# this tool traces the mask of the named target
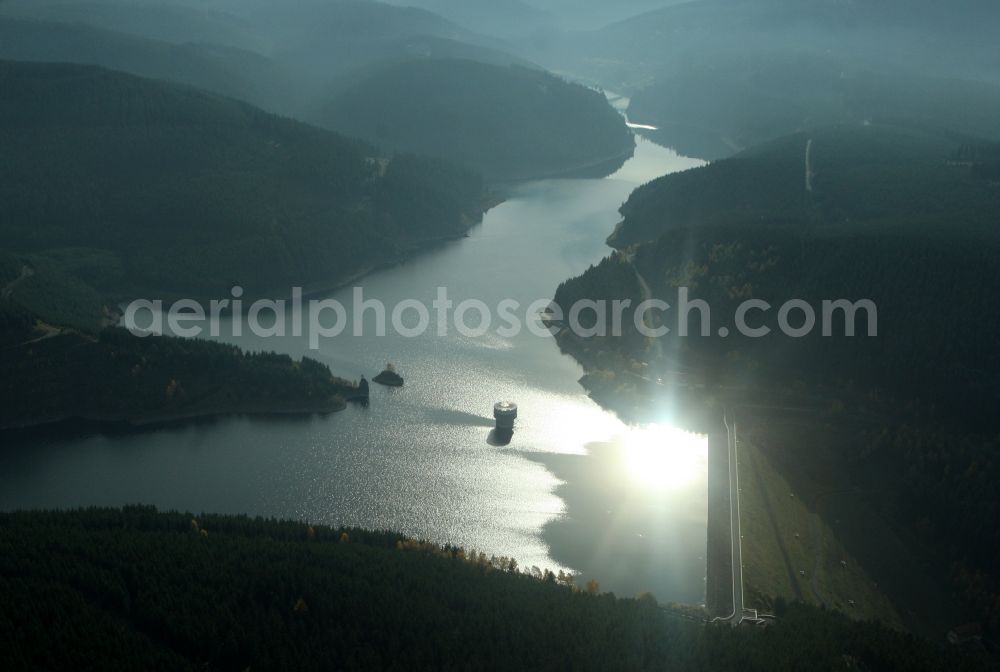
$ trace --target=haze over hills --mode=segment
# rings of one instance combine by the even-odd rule
[[[701,168],[657,179],[635,190],[620,210],[624,218],[608,242],[619,249],[656,238],[668,230],[730,225],[835,231],[839,233],[893,232],[908,234],[950,236],[959,234],[996,235],[996,213],[1000,207],[1000,192],[989,179],[980,178],[958,154],[963,145],[975,145],[977,140],[945,132],[874,125],[853,124],[823,128],[786,136]]]
[[[420,35],[457,39],[474,37],[472,32],[431,12],[411,7],[399,7],[368,0],[261,0],[192,2],[184,0],[8,0],[0,11],[11,16],[72,23],[79,22],[117,32],[177,43],[214,43],[254,50],[269,55],[313,41],[326,34],[329,41],[371,39],[388,40]]]
[[[360,0],[278,2],[214,3],[210,5],[189,3],[54,1],[0,3],[0,59],[89,63],[141,75],[187,83],[245,100],[270,111],[300,117],[327,94],[338,80],[377,64],[415,58],[463,58],[506,64],[527,62],[502,50],[503,42],[476,34],[427,11]]]
[[[790,133],[840,123],[908,124],[916,128],[936,129],[991,139],[1000,139],[1000,86],[985,82],[927,76],[905,72],[875,72],[865,69],[851,69],[829,58],[777,53],[738,57],[729,62],[689,63],[687,70],[663,78],[632,96],[629,114],[658,129],[645,132],[664,144],[707,158],[718,158]]]
[[[0,103],[0,117],[7,156],[0,209],[0,245],[8,250],[41,254],[56,248],[85,247],[102,250],[113,259],[102,289],[124,291],[141,287],[160,292],[195,292],[200,295],[223,293],[234,283],[245,285],[250,293],[313,283],[334,284],[428,241],[461,235],[482,211],[486,197],[479,177],[436,161],[402,155],[380,166],[369,147],[329,132],[270,115],[248,105],[186,88],[85,66],[7,63],[0,65],[5,96]]]
[[[690,0],[619,0],[615,2],[607,2],[603,0],[530,0],[531,4],[555,16],[560,27],[570,30],[591,30],[650,11],[675,4],[680,4]]]
[[[994,38],[1000,28],[998,6],[972,0],[947,5],[925,2],[793,2],[789,0],[700,0],[654,10],[593,31],[567,34],[539,46],[534,54],[539,63],[631,97],[630,119],[658,128],[642,131],[658,141],[692,155],[714,160],[792,132],[846,122],[908,124],[991,138],[999,137],[996,122],[1000,93],[1000,50]]]
[[[222,2],[220,6],[239,14],[272,40],[268,55],[315,82],[329,81],[332,77],[381,61],[391,62],[404,57],[473,56],[476,47],[486,47],[492,58],[503,45],[500,41],[477,34],[434,13],[414,7],[401,7],[363,0],[338,0],[334,2],[319,0],[297,0],[290,2],[274,2],[270,0],[258,0],[249,2]]]
[[[0,0],[0,664],[0,668],[395,669],[994,670],[1000,637],[1000,445],[994,419],[1000,400],[1000,227],[1000,4],[987,0],[179,0]],[[117,326],[128,300],[186,300],[201,335],[177,339],[144,331]],[[2,510],[117,505],[138,500],[166,508],[244,512],[270,519],[159,513],[151,507],[9,514]],[[491,430],[494,399],[513,399],[523,408],[513,432]],[[564,315],[542,314],[557,343],[522,333],[551,292]],[[403,387],[353,382],[392,360]],[[209,303],[240,296],[242,307]]]
[[[259,54],[232,47],[208,44],[176,44],[118,33],[82,24],[6,18],[0,14],[0,59],[60,63],[72,62],[106,67],[137,75],[187,84],[257,104],[275,112],[292,113],[300,107],[305,93],[301,80],[273,61]]]
[[[505,38],[517,38],[551,30],[556,26],[557,20],[556,16],[537,8],[534,3],[520,0],[391,0],[389,4],[418,7],[431,11],[477,32]]]
[[[622,161],[631,151],[634,141],[624,122],[600,93],[565,81],[541,71],[518,67],[502,67],[461,60],[421,60],[400,63],[380,70],[340,92],[317,114],[316,121],[324,126],[377,143],[385,151],[408,151],[437,156],[477,169],[491,179],[519,179],[591,169],[605,170],[604,165]]]
[[[846,124],[783,137],[707,166],[655,180],[635,191],[620,209],[624,219],[608,242],[621,250],[558,288],[555,299],[565,310],[580,298],[632,299],[622,319],[623,337],[578,338],[564,330],[559,343],[589,370],[584,383],[600,401],[632,413],[662,397],[655,380],[685,390],[685,380],[726,392],[726,403],[743,409],[744,417],[766,417],[770,426],[754,435],[785,461],[787,473],[830,479],[833,488],[854,484],[850,508],[856,518],[838,531],[877,568],[870,537],[854,536],[849,526],[881,515],[923,553],[941,583],[991,620],[995,617],[993,582],[1000,540],[974,511],[999,505],[992,483],[1000,471],[992,422],[1000,388],[1000,361],[993,343],[1000,317],[991,305],[1000,277],[996,261],[1000,251],[1000,191],[996,177],[997,146],[944,132]],[[672,307],[647,319],[648,327],[668,327],[668,335],[652,340],[634,328],[634,306],[655,297]],[[812,310],[814,328],[797,334],[779,330],[781,313],[793,301]],[[890,560],[877,580],[892,601],[907,602],[907,582],[889,582],[897,561]],[[711,311],[690,310],[687,336],[680,334],[679,313],[696,301]],[[855,306],[854,318],[824,305],[841,299]],[[749,299],[759,303],[742,318],[753,333],[734,328]],[[782,446],[805,417],[809,435]],[[797,307],[787,317],[791,330],[806,324]],[[844,470],[838,479],[821,475]],[[919,504],[932,495],[933,507]]]
[[[267,37],[261,34],[259,28],[232,13],[213,10],[208,3],[144,0],[7,0],[0,4],[0,13],[15,18],[87,25],[113,32],[178,44],[212,44],[252,51],[265,51],[269,42]]]
[[[222,296],[236,283],[252,294],[288,292],[291,285],[332,286],[433,243],[459,236],[477,221],[489,199],[478,176],[436,160],[397,153],[380,159],[374,147],[269,114],[208,90],[289,114],[303,115],[317,99],[381,71],[378,63],[455,56],[509,64],[522,60],[476,43],[474,34],[429,12],[366,2],[276,4],[272,2],[225,4],[75,2],[15,3],[0,8],[0,58],[52,63],[0,63],[5,96],[0,103],[0,122],[9,156],[0,209],[0,247],[4,268],[4,342],[9,344],[3,427],[75,417],[130,421],[266,409],[302,412],[336,409],[354,389],[322,368],[307,368],[286,358],[260,359],[209,344],[193,349],[172,341],[132,342],[111,332],[92,338],[113,316],[113,303],[136,294]],[[598,110],[620,141],[628,136],[618,117],[596,93],[583,106]],[[94,64],[197,87],[204,91],[61,62]],[[134,382],[125,363],[137,358],[149,364],[149,374]],[[227,384],[215,384],[198,372],[220,367],[231,372]],[[89,406],[73,405],[75,381],[85,379]],[[164,399],[163,389],[173,389],[170,375],[184,379],[184,394]],[[129,407],[115,402],[120,390],[135,383]],[[34,360],[21,360],[22,349],[41,337]],[[17,392],[34,376],[30,395]]]
[[[358,393],[353,384],[332,377],[325,364],[292,361],[288,356],[251,356],[220,344],[164,338],[140,339],[119,330],[101,331],[112,320],[115,302],[139,296],[184,295],[224,299],[235,284],[251,295],[291,293],[293,286],[328,287],[406,256],[422,246],[461,236],[481,215],[488,200],[480,177],[436,160],[403,155],[380,161],[364,143],[266,113],[247,104],[185,87],[82,65],[0,62],[0,143],[6,148],[0,187],[0,325],[4,378],[0,427],[30,426],[72,418],[112,421],[147,422],[234,412],[326,412],[343,407],[343,398]]]
[[[792,0],[698,0],[655,10],[593,31],[573,34],[545,43],[534,56],[545,65],[583,77],[615,91],[632,92],[693,63],[732,62],[743,56],[761,53],[811,54],[840,60],[847,65],[912,71],[933,75],[1000,81],[1000,51],[994,38],[1000,25],[1000,9],[979,0],[964,0],[958,3],[912,3],[901,0],[833,3]]]
[[[620,0],[614,3],[597,0],[391,0],[391,4],[416,6],[429,10],[479,33],[502,37],[515,43],[545,42],[563,31],[595,29],[653,10],[688,0]]]

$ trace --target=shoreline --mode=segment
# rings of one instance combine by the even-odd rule
[[[926,636],[943,637],[949,624],[971,619],[964,605],[948,597],[951,585],[914,556],[903,529],[879,515],[871,488],[856,480],[838,453],[838,445],[855,439],[855,433],[832,435],[829,398],[808,393],[769,389],[765,395],[759,387],[744,389],[660,384],[631,372],[622,361],[601,358],[575,338],[557,338],[563,352],[571,356],[586,372],[580,383],[596,403],[631,424],[651,421],[650,411],[657,407],[656,398],[670,397],[675,404],[699,403],[703,412],[739,409],[744,429],[739,462],[741,524],[744,535],[742,580],[747,609],[774,610],[778,600],[807,603],[839,612],[856,621],[877,620],[888,626]],[[733,568],[729,473],[730,459],[725,433],[709,429],[708,474],[708,503],[705,608],[712,617],[728,618],[733,610]],[[918,616],[918,604],[906,590],[905,580],[937,593],[949,616]],[[872,417],[836,417],[842,427],[862,427],[872,424]],[[821,498],[840,495],[842,501],[825,512],[817,505]],[[816,444],[810,457],[794,449],[806,438]],[[627,389],[615,389],[604,382],[610,370]],[[681,425],[711,423],[710,413],[694,421],[682,420]],[[813,435],[818,431],[826,440],[818,441]]]
[[[578,383],[597,405],[619,417],[625,424],[638,425],[659,421],[657,399],[667,395],[674,401],[673,417],[666,420],[689,431],[707,435],[706,514],[705,582],[702,607],[709,617],[727,617],[733,609],[729,469],[729,454],[725,447],[725,436],[720,434],[721,411],[716,406],[717,400],[709,391],[690,384],[658,382],[631,372],[620,362],[599,362],[583,344],[562,330],[555,337],[561,352],[576,361],[585,372]],[[617,376],[608,383],[601,375],[605,370],[600,364],[610,365]],[[617,387],[621,378],[626,378],[631,389],[626,392]],[[715,419],[714,411],[719,411],[720,417]]]
[[[341,278],[315,281],[301,285],[303,300],[319,297],[348,287],[368,276],[398,266],[440,246],[466,238],[474,227],[482,224],[485,216],[489,211],[505,202],[507,198],[492,191],[482,205],[482,211],[474,218],[466,212],[463,216],[473,220],[461,232],[453,235],[429,237],[413,242],[391,258],[369,264]],[[175,291],[147,290],[140,289],[136,291],[124,292],[112,292],[110,301],[113,305],[114,316],[103,326],[120,326],[123,306],[138,299],[158,300],[166,303],[186,299],[194,299],[207,310],[211,301],[229,299],[228,290],[221,295],[214,296],[202,294],[195,296]],[[242,296],[244,303],[260,300],[292,300],[292,295],[285,289],[273,288]],[[226,316],[232,315],[232,310],[228,306],[219,313]]]
[[[257,403],[229,408],[199,408],[176,412],[149,412],[138,415],[109,413],[104,414],[61,415],[42,418],[19,419],[16,423],[0,423],[0,434],[10,432],[32,432],[65,425],[89,426],[97,431],[121,429],[143,429],[217,419],[229,416],[274,417],[296,417],[332,414],[346,409],[347,403],[358,400],[354,398],[343,398],[338,396],[317,404],[274,405]],[[330,293],[349,286],[373,273],[400,265],[428,250],[467,237],[474,226],[482,224],[485,214],[505,201],[503,196],[495,192],[490,192],[475,220],[469,214],[463,215],[470,220],[462,232],[455,235],[426,238],[413,244],[392,259],[364,267],[346,277],[303,285],[302,299]],[[134,293],[131,299],[117,299],[110,315],[103,320],[102,328],[121,327],[123,307],[142,291]],[[171,292],[149,292],[146,296],[166,302],[188,297]],[[254,296],[254,300],[292,298],[287,292],[268,291]],[[205,305],[213,299],[202,296],[194,299]],[[231,316],[232,310],[223,310],[222,314]],[[247,352],[242,346],[240,351]]]
[[[586,174],[590,170],[602,169],[621,161],[621,166],[633,157],[636,145],[634,132],[631,147],[627,147],[612,155],[572,166],[558,169],[554,168],[537,173],[507,178],[489,180],[489,184],[504,188],[529,182],[556,179],[571,179],[577,177],[594,177]],[[604,178],[616,172],[619,166],[600,177]]]
[[[557,564],[576,569],[578,586],[592,579],[598,581],[602,589],[624,598],[652,595],[664,604],[682,605],[704,622],[709,613],[705,608],[704,571],[705,550],[700,548],[702,528],[695,520],[702,515],[703,498],[686,484],[673,494],[636,483],[625,458],[630,441],[626,433],[599,440],[586,441],[583,454],[526,451],[523,456],[553,474],[558,482],[552,493],[564,503],[562,514],[542,524],[540,537],[549,548],[549,555]],[[593,530],[602,530],[607,539],[605,546],[595,547],[583,542]],[[666,571],[651,562],[650,558],[665,558],[670,568]],[[677,514],[669,521],[657,514],[666,506]]]
[[[325,416],[345,410],[349,401],[336,395],[317,405],[299,404],[269,405],[261,403],[224,409],[212,408],[163,413],[151,412],[138,415],[116,414],[97,414],[69,415],[31,420],[23,423],[0,425],[0,433],[26,433],[66,426],[93,427],[98,429],[123,430],[144,430],[167,426],[216,420],[228,417],[244,416],[251,417],[284,417]]]

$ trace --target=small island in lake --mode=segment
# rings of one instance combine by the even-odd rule
[[[374,382],[387,386],[396,387],[400,387],[404,384],[404,380],[396,371],[392,364],[387,364],[385,369],[383,371],[373,378]]]

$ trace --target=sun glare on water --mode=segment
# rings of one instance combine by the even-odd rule
[[[705,436],[685,431],[669,425],[651,425],[633,429],[623,444],[623,457],[627,472],[633,481],[645,488],[661,491],[671,491],[683,488],[697,481],[705,471],[707,459],[707,440]]]

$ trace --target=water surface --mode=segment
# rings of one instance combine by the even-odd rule
[[[325,417],[279,419],[235,417],[147,431],[81,435],[44,431],[0,450],[0,505],[2,509],[150,503],[162,508],[287,517],[321,523],[395,529],[411,535],[516,557],[521,565],[575,570],[600,579],[604,588],[628,594],[650,588],[662,599],[700,603],[703,596],[705,533],[704,441],[663,428],[633,430],[589,400],[577,382],[583,370],[550,339],[523,332],[508,339],[490,333],[477,339],[431,329],[421,337],[363,336],[344,335],[322,342],[319,352],[310,352],[306,338],[226,338],[246,348],[313,356],[344,377],[374,376],[387,362],[394,362],[407,384],[396,390],[373,385],[371,404]],[[455,303],[474,297],[493,307],[504,298],[524,305],[552,295],[560,282],[579,273],[608,253],[604,241],[618,219],[617,209],[639,183],[700,164],[640,138],[634,158],[608,179],[542,180],[520,185],[466,237],[361,281],[366,298],[378,298],[390,308],[408,298],[430,303],[444,286]],[[490,445],[492,404],[510,398],[521,406],[517,429],[509,446]],[[329,294],[352,309],[351,287]]]

